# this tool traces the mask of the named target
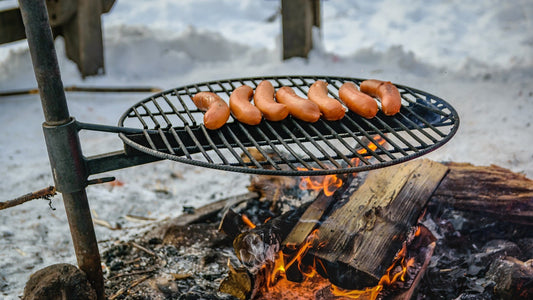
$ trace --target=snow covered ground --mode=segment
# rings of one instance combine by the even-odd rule
[[[528,0],[444,1],[343,0],[323,1],[323,27],[317,35],[321,37],[308,59],[281,60],[279,1],[269,0],[222,1],[208,0],[159,1],[118,0],[111,12],[103,16],[106,75],[82,79],[73,63],[65,58],[63,40],[57,38],[56,45],[64,85],[103,86],[153,86],[166,89],[192,83],[225,78],[285,74],[311,74],[383,79],[421,89],[443,98],[456,108],[461,118],[459,132],[450,142],[426,157],[439,161],[469,162],[478,165],[496,164],[533,177],[533,2]],[[92,186],[87,189],[94,218],[127,228],[116,231],[96,225],[97,235],[103,250],[108,240],[133,234],[145,226],[126,215],[143,216],[159,220],[180,215],[184,206],[199,206],[221,198],[245,192],[248,175],[199,168],[172,162],[165,161],[103,174],[116,176],[124,185],[113,186],[108,184]],[[34,201],[0,212],[0,298],[18,299],[30,274],[47,265],[61,262],[76,263],[61,197],[57,196],[52,201],[53,211],[47,201]],[[53,184],[41,127],[44,119],[38,95],[0,97],[0,171],[2,178],[0,202]],[[150,94],[66,93],[71,115],[84,122],[115,125],[125,109]],[[26,41],[0,46],[0,91],[35,88],[36,84]],[[114,134],[82,132],[82,146],[85,154],[90,155],[120,149],[121,143]],[[0,1],[0,8],[15,5],[16,1]]]

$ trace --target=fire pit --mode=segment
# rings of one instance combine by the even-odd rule
[[[103,254],[107,272],[106,286],[113,299],[157,299],[161,298],[198,299],[410,299],[411,295],[425,299],[528,299],[533,291],[531,281],[533,277],[531,225],[533,221],[526,216],[531,209],[530,196],[533,191],[532,180],[498,167],[475,167],[468,164],[444,164],[449,170],[427,201],[419,201],[427,197],[409,187],[419,185],[422,177],[432,177],[427,169],[414,172],[406,182],[410,194],[417,194],[408,202],[426,203],[424,211],[408,233],[403,245],[371,250],[368,243],[359,249],[368,253],[367,259],[355,266],[361,270],[376,270],[382,252],[389,248],[398,250],[384,265],[383,276],[366,288],[360,280],[354,282],[364,288],[345,288],[358,276],[351,266],[341,268],[330,263],[331,245],[324,244],[324,238],[333,221],[339,221],[337,212],[342,212],[352,202],[348,198],[360,198],[365,190],[400,170],[396,166],[370,171],[368,175],[360,174],[334,192],[332,198],[325,197],[322,191],[302,190],[298,184],[309,177],[284,177],[264,175],[252,175],[250,185],[251,193],[218,201],[163,223],[134,240],[117,242]],[[370,243],[380,240],[382,221],[375,221],[373,230],[368,228],[358,232],[361,237],[370,232]],[[316,222],[311,212],[327,198],[332,207],[319,214],[329,216]],[[302,243],[294,244],[293,232],[302,232],[302,224],[312,224],[314,228],[306,233]],[[511,206],[523,206],[524,210],[516,212],[523,218],[509,217]],[[433,169],[443,169],[443,164],[412,162]],[[397,210],[393,200],[392,205],[382,207],[383,217],[392,209]],[[490,214],[494,205],[508,201],[500,211]],[[371,214],[366,217],[354,218],[364,224],[373,218]],[[498,188],[498,178],[506,178],[505,189]],[[484,200],[473,204],[470,192]],[[342,240],[343,233],[339,232],[333,242]],[[418,216],[418,209],[406,210]],[[285,206],[290,206],[286,213],[280,213]],[[258,194],[269,196],[261,201]],[[391,245],[402,239],[391,240]],[[328,176],[313,176],[320,179]],[[341,227],[353,226],[345,223]]]

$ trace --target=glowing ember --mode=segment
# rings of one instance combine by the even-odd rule
[[[254,229],[256,226],[247,216],[243,214],[242,216],[241,214],[241,218],[244,223],[249,227],[252,229]]]

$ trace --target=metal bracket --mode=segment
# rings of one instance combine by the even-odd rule
[[[52,172],[57,190],[62,193],[68,193],[77,192],[83,189],[87,186],[87,179],[88,175],[84,159],[83,160],[78,134],[78,127],[75,119],[71,117],[69,122],[61,125],[49,125],[46,121],[43,125],[44,135],[51,164]]]

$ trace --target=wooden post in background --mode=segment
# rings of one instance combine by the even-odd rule
[[[102,3],[99,1],[83,0],[78,0],[77,11],[76,16],[63,25],[61,33],[65,40],[66,53],[69,58],[77,63],[79,70],[83,77],[93,75],[104,74],[104,68],[103,41],[100,16],[102,13]]]
[[[83,77],[100,74],[104,72],[103,38],[101,24],[101,15],[110,11],[115,1],[116,0],[102,0],[98,1],[90,0],[55,0],[53,1],[46,1],[47,10],[54,37],[60,35],[64,37],[67,56],[76,63],[80,72]],[[8,43],[26,38],[20,10],[16,7],[0,11],[0,44]]]
[[[7,10],[0,11],[0,44],[2,44],[24,39],[26,36],[21,14],[18,8],[5,9]]]
[[[312,48],[312,30],[313,26],[320,27],[320,0],[281,0],[282,20],[283,50],[283,59],[287,59],[293,57],[302,57],[307,58],[308,53]]]

